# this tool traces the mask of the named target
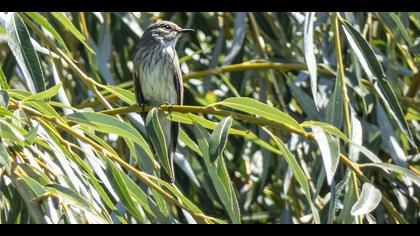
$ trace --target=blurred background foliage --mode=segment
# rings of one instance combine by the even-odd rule
[[[43,13],[30,12],[26,13],[0,13],[0,223],[419,223],[420,107],[419,97],[420,77],[420,13],[360,13],[210,12],[133,13],[117,12],[61,12]],[[183,123],[175,163],[176,181],[173,186],[157,179],[158,158],[152,154],[144,123],[138,114],[132,89],[133,56],[140,36],[148,25],[159,20],[170,20],[185,28],[194,28],[197,33],[180,38],[177,47],[184,76],[185,107],[175,107],[168,117]]]

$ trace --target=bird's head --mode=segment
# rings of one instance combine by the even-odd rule
[[[192,29],[183,29],[174,23],[167,21],[160,21],[149,26],[145,31],[142,37],[150,37],[154,39],[154,40],[167,46],[173,46],[176,44],[177,40],[182,34],[190,32],[194,32],[194,30]]]

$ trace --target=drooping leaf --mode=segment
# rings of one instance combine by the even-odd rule
[[[145,122],[146,124],[146,130],[156,152],[162,166],[171,179],[174,179],[174,176],[168,154],[167,139],[170,137],[165,137],[165,134],[162,128],[161,123],[166,118],[162,112],[157,110],[157,108],[153,108],[153,109],[149,111]]]
[[[28,31],[20,16],[15,13],[8,13],[8,19],[6,23],[6,28],[8,39],[8,44],[15,57],[18,64],[25,78],[29,90],[33,93],[43,92],[46,88],[44,74],[42,70],[39,58],[30,40],[30,36]]]
[[[23,100],[23,101],[44,100],[52,97],[56,95],[61,87],[61,82],[46,90],[32,95],[24,99]]]
[[[317,95],[317,66],[316,59],[314,51],[314,46],[315,46],[313,41],[314,27],[314,21],[315,13],[313,12],[309,12],[305,13],[304,36],[304,46],[305,58],[308,69],[310,76],[311,85],[311,89],[314,101],[316,106],[314,107],[318,108]]]
[[[230,128],[232,124],[232,119],[229,115],[229,117],[224,118],[218,125],[211,135],[209,143],[209,152],[211,161],[214,162],[216,161],[218,157],[222,155],[222,153],[225,148],[227,141],[228,135],[228,131]]]
[[[90,112],[77,112],[66,116],[68,120],[76,122],[87,126],[97,131],[107,133],[112,133],[117,134],[132,141],[136,143],[145,150],[145,151],[152,159],[153,155],[149,147],[144,139],[140,133],[131,126],[126,123],[122,122],[115,118],[107,115],[94,113]]]
[[[312,131],[314,132],[315,140],[317,141],[319,149],[320,149],[326,173],[327,179],[328,184],[331,185],[333,178],[338,166],[339,162],[339,152],[340,152],[338,139],[325,132],[317,126],[312,126]]]
[[[420,186],[420,178],[417,174],[406,168],[405,168],[395,165],[388,163],[366,163],[368,164],[364,164],[364,166],[369,167],[376,167],[391,171],[402,175],[410,179],[418,186]]]
[[[2,108],[6,108],[8,107],[10,98],[8,92],[4,90],[0,90],[0,107]]]
[[[68,17],[62,12],[51,12],[52,15],[68,30],[87,48],[91,53],[95,53],[94,52],[88,45],[86,41],[86,39],[80,31],[76,28]]]
[[[382,195],[380,191],[374,186],[373,185],[368,183],[364,183],[362,188],[362,192],[360,196],[360,198],[353,206],[351,210],[351,214],[355,216],[368,214],[372,211],[377,207],[381,200]]]
[[[51,24],[50,24],[46,18],[39,13],[35,12],[25,12],[25,14],[32,18],[35,21],[48,31],[66,51],[68,55],[72,56],[71,55],[71,54],[64,41],[64,40]]]
[[[253,99],[244,97],[240,97],[238,98],[229,98],[220,103],[223,105],[247,113],[260,116],[267,119],[280,123],[292,129],[297,130],[301,132],[304,132],[303,128],[299,124],[298,122],[291,117],[285,113],[275,108],[263,103]]]
[[[352,27],[349,23],[342,19],[343,28],[344,32],[349,43],[352,48],[357,56],[363,68],[369,79],[374,86],[376,92],[387,109],[387,110],[396,121],[400,128],[407,136],[412,145],[415,146],[415,144],[411,132],[405,119],[401,108],[399,104],[396,96],[389,83],[386,78],[385,74],[373,50],[368,43],[358,31]]]

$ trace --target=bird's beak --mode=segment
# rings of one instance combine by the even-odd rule
[[[182,33],[188,33],[195,32],[195,30],[193,29],[183,29],[179,32]]]

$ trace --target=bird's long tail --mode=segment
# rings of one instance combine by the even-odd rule
[[[172,173],[166,173],[168,172],[163,169],[165,168],[161,168],[161,178],[166,181],[172,183],[174,183],[175,179],[174,166],[174,156],[176,151],[179,128],[179,123],[177,122],[173,122],[167,117],[165,115],[162,111],[159,111],[159,121],[163,130],[166,142],[166,146],[168,151],[168,155],[171,172]]]

